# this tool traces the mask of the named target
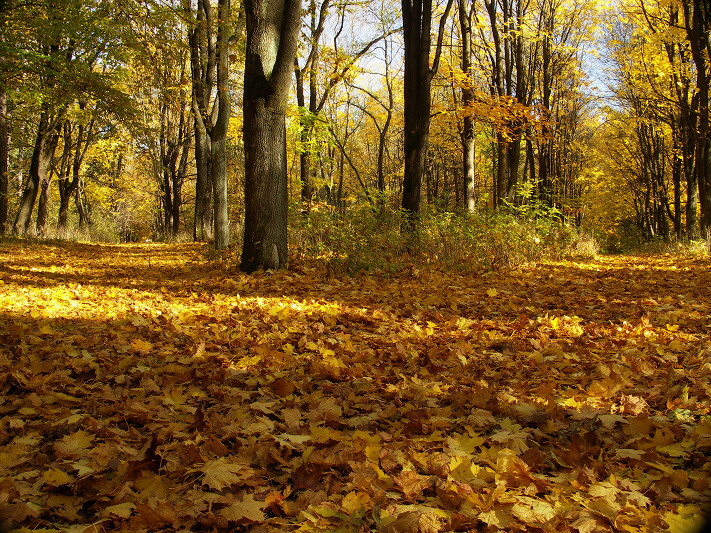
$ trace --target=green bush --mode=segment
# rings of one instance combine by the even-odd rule
[[[402,271],[410,272],[412,266],[425,265],[457,271],[486,271],[512,267],[548,258],[557,259],[575,256],[592,257],[598,252],[594,240],[554,218],[530,218],[502,211],[485,211],[472,215],[462,215],[426,209],[421,213],[415,234],[403,230],[407,225],[403,213],[391,210],[376,212],[368,206],[354,207],[344,214],[323,205],[316,205],[307,214],[296,209],[291,210],[290,231],[291,264],[321,263],[332,273],[376,272],[387,275],[396,275]]]

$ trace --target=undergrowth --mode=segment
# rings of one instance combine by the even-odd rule
[[[290,244],[292,264],[320,263],[333,273],[375,272],[388,275],[410,272],[419,266],[432,266],[461,272],[498,270],[545,259],[559,259],[567,257],[594,257],[598,250],[595,241],[583,235],[576,229],[553,219],[525,218],[508,213],[488,211],[466,216],[449,213],[426,211],[421,214],[414,237],[402,231],[405,221],[402,213],[389,210],[378,213],[367,207],[352,209],[345,215],[321,206],[317,206],[307,214],[293,213],[290,223]]]
[[[703,239],[689,240],[670,241],[656,240],[641,244],[633,247],[632,251],[638,253],[655,255],[662,254],[669,254],[688,257],[707,257],[711,250],[711,242]]]

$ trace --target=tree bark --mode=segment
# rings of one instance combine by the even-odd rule
[[[445,23],[454,0],[449,0],[441,18],[434,60],[430,68],[432,10],[433,6],[432,0],[402,0],[402,13],[404,41],[404,167],[402,207],[408,217],[410,228],[414,230],[414,223],[420,211],[422,184],[425,172],[430,124],[431,102],[431,86],[432,80],[438,69]]]
[[[695,165],[694,170],[698,184],[700,211],[699,223],[702,237],[711,239],[711,131],[709,105],[709,100],[711,89],[711,74],[709,70],[711,61],[708,57],[709,49],[709,32],[711,28],[711,9],[704,0],[684,0],[683,5],[687,37],[690,44],[692,58],[696,68],[696,85],[698,101],[698,117],[696,127]]]
[[[214,229],[214,245],[217,250],[227,249],[229,242],[228,193],[227,180],[226,157],[226,140],[231,108],[229,89],[229,49],[228,22],[230,18],[230,0],[218,0],[218,18],[216,52],[217,71],[216,80],[217,99],[215,103],[217,109],[214,125],[210,132],[211,150],[211,165],[215,208]]]
[[[49,112],[45,109],[41,114],[31,160],[28,178],[24,188],[16,218],[13,227],[13,234],[24,235],[29,234],[33,210],[42,184],[47,178],[52,157],[57,144],[58,137],[55,127],[50,124]]]
[[[81,183],[81,168],[89,147],[93,144],[95,137],[94,133],[95,115],[94,113],[86,127],[82,124],[76,125],[76,139],[72,140],[72,133],[74,129],[69,121],[64,122],[64,151],[63,160],[66,156],[66,162],[60,166],[60,170],[58,178],[58,183],[60,202],[57,225],[57,231],[60,236],[65,235],[68,223],[69,204],[70,200]],[[83,110],[87,109],[85,103],[81,102],[79,107]]]
[[[7,99],[5,90],[1,87],[0,92],[0,235],[5,234],[8,214],[8,195],[9,173],[9,158],[10,132],[7,107]]]
[[[288,261],[287,228],[287,211],[288,207],[285,114],[300,25],[301,0],[245,0],[247,36],[243,106],[245,165],[245,220],[241,270],[251,272],[260,269],[277,269],[286,268]]]
[[[299,154],[301,191],[301,200],[305,202],[310,202],[313,194],[311,170],[311,148],[309,144],[311,137],[312,117],[306,108],[304,85],[303,84],[303,73],[298,64],[298,60],[295,58],[295,77],[297,104],[299,108],[300,135],[301,149]]]
[[[194,148],[195,156],[196,174],[195,207],[193,233],[193,240],[198,241],[209,241],[213,235],[212,188],[210,150],[210,138],[200,120],[195,118],[195,144]]]
[[[49,200],[49,189],[52,179],[52,173],[49,169],[40,183],[40,190],[37,205],[37,216],[35,230],[37,235],[44,238],[46,235]],[[48,162],[48,168],[50,165]]]
[[[227,71],[219,72],[228,65],[229,55],[227,48],[226,19],[220,18],[222,13],[229,10],[229,3],[222,0],[218,6],[218,12],[216,21],[210,0],[197,0],[194,26],[189,36],[195,134],[196,186],[196,194],[193,236],[195,240],[208,240],[214,236],[216,246],[226,246],[229,235],[227,221],[220,218],[225,216],[226,198],[215,199],[215,190],[219,190],[221,195],[226,183],[226,175],[215,177],[220,169],[215,167],[215,159],[220,159],[225,147],[212,148],[213,139],[224,138],[222,131],[214,132],[221,115],[224,122],[224,112],[229,113],[229,102],[227,86]],[[221,202],[219,218],[212,202]],[[215,229],[219,225],[221,229],[221,236],[216,235]],[[227,110],[221,105],[220,96],[227,105]],[[186,2],[185,10],[190,11],[190,3]],[[222,84],[223,92],[217,87]],[[225,43],[220,44],[221,38]],[[215,100],[214,93],[218,95]]]
[[[463,207],[465,212],[472,213],[476,211],[477,204],[475,170],[475,139],[474,118],[468,110],[474,104],[474,92],[471,83],[473,73],[471,60],[472,48],[471,44],[472,36],[472,14],[467,9],[468,2],[464,0],[459,0],[458,3],[462,50],[461,69],[466,78],[465,84],[462,88],[462,105],[465,111],[463,119],[461,136],[462,146],[462,191]]]

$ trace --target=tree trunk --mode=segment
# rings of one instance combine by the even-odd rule
[[[244,124],[245,176],[245,222],[241,269],[247,273],[260,269],[275,269],[286,268],[288,260],[287,231],[287,211],[288,207],[285,114],[300,25],[301,0],[245,0],[247,35],[243,108]]]
[[[211,145],[211,162],[213,182],[214,214],[214,245],[217,250],[222,250],[227,248],[229,244],[228,192],[227,181],[226,156],[226,128],[225,133],[218,135],[213,135]]]
[[[420,212],[421,194],[422,184],[425,171],[430,123],[431,97],[431,82],[434,74],[429,67],[431,39],[432,0],[402,0],[402,8],[405,64],[404,71],[404,170],[402,207],[406,214],[414,220]]]
[[[52,175],[51,171],[47,171],[43,180],[41,180],[40,187],[40,191],[37,206],[36,233],[37,235],[42,237],[46,236],[47,222],[49,202],[49,189],[52,179]]]
[[[711,9],[706,2],[699,0],[685,0],[682,5],[684,10],[687,37],[690,45],[692,58],[696,68],[696,86],[699,105],[696,129],[695,163],[694,172],[698,181],[700,212],[700,228],[702,237],[711,238],[711,131],[709,105],[711,78],[709,71],[709,60],[707,56],[709,45],[709,32],[711,28]]]
[[[404,38],[404,169],[402,207],[408,217],[410,229],[414,229],[415,221],[420,211],[422,182],[425,171],[429,136],[431,105],[431,82],[438,69],[446,20],[454,0],[448,0],[445,10],[441,17],[435,54],[431,68],[430,63],[432,12],[432,0],[402,0],[402,14]]]
[[[6,230],[8,211],[9,157],[10,132],[7,108],[7,100],[4,88],[0,89],[0,235],[4,234]]]
[[[295,76],[297,103],[299,110],[300,134],[301,150],[299,154],[300,169],[301,197],[302,201],[310,202],[313,196],[311,173],[311,150],[310,143],[312,123],[312,117],[306,108],[303,74],[302,69],[298,66],[298,62],[295,58]]]
[[[211,163],[210,154],[210,139],[204,127],[201,127],[200,119],[195,119],[195,162],[196,166],[195,205],[193,236],[194,241],[207,241],[211,239],[213,234],[212,195]]]
[[[78,227],[80,232],[85,232],[91,224],[91,220],[89,216],[89,212],[87,207],[84,202],[83,187],[81,183],[75,192],[75,204],[78,214],[79,221],[78,222]]]
[[[226,160],[226,139],[231,109],[229,90],[229,49],[228,22],[230,18],[230,0],[218,0],[218,18],[216,52],[217,73],[216,78],[217,102],[217,114],[214,125],[210,132],[211,150],[211,166],[215,207],[214,220],[214,243],[217,250],[227,249],[229,242],[228,194]]]
[[[229,118],[229,93],[227,85],[227,67],[229,63],[226,29],[228,20],[222,16],[229,11],[229,2],[220,0],[216,21],[210,0],[197,0],[194,26],[189,36],[190,52],[190,64],[193,94],[193,110],[195,117],[195,163],[197,174],[195,182],[195,218],[192,237],[196,240],[207,240],[214,236],[216,248],[226,247],[229,239],[226,194],[218,200],[214,198],[215,190],[226,191],[226,174],[214,176],[220,170],[214,167],[214,161],[220,162],[224,154],[224,147],[212,147],[213,139],[223,143],[226,135],[221,131],[213,131],[217,128],[226,130],[226,122]],[[213,210],[213,199],[220,202],[219,215],[217,209]],[[191,14],[190,2],[185,2],[185,10]],[[219,225],[220,235],[215,234],[215,229]]]
[[[173,177],[173,197],[172,226],[175,237],[180,232],[180,214],[183,201],[182,194],[182,188],[188,173],[189,141],[184,140],[181,146],[181,154],[177,169]]]
[[[461,136],[462,146],[462,173],[463,177],[462,186],[462,194],[464,211],[470,213],[475,212],[477,203],[476,192],[475,167],[475,139],[474,118],[467,110],[471,108],[474,102],[472,62],[471,58],[472,50],[471,46],[472,28],[471,12],[467,12],[467,0],[458,0],[462,52],[461,67],[463,73],[466,77],[464,86],[462,88],[462,104],[465,111],[463,119]]]
[[[21,199],[17,215],[13,227],[13,233],[20,235],[26,235],[30,230],[32,214],[42,184],[46,180],[52,158],[57,142],[56,128],[51,128],[48,113],[46,110],[41,113],[27,181]]]

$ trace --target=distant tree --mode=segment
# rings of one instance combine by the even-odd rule
[[[77,111],[77,120],[66,119],[63,125],[61,137],[62,143],[62,152],[56,170],[60,201],[57,224],[57,231],[60,236],[66,233],[68,225],[70,200],[76,197],[82,183],[82,166],[88,150],[95,138],[96,109],[87,110],[87,102],[80,102]]]
[[[193,103],[195,122],[196,189],[194,235],[195,240],[205,240],[213,233],[216,249],[225,249],[229,243],[229,227],[227,198],[226,139],[231,107],[229,85],[230,45],[233,25],[230,0],[219,0],[216,14],[209,0],[197,0],[197,6],[193,11],[190,0],[186,0],[184,8],[191,17],[190,45]],[[214,201],[214,210],[210,209]]]
[[[115,88],[115,80],[109,67],[115,64],[119,52],[121,25],[116,24],[112,4],[96,0],[78,3],[67,0],[43,1],[19,4],[12,9],[13,41],[7,44],[8,55],[16,61],[15,68],[24,73],[23,102],[26,108],[34,108],[37,127],[28,178],[25,182],[13,228],[13,233],[24,234],[31,231],[31,217],[39,195],[41,201],[36,228],[41,234],[45,227],[51,159],[57,146],[67,110],[73,102],[83,98],[94,98],[106,113],[125,113],[130,106],[124,94]],[[104,66],[100,69],[95,67],[100,64]]]

